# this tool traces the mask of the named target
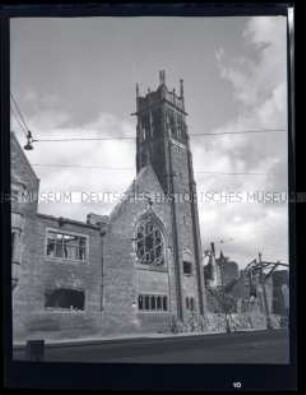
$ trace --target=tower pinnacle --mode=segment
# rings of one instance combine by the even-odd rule
[[[180,79],[180,97],[183,98],[184,96],[184,84],[183,86],[184,82],[183,79]]]
[[[161,70],[160,69],[159,74],[160,85],[164,85],[165,83],[165,70]]]

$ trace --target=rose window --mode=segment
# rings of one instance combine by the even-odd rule
[[[139,223],[137,227],[136,234],[136,252],[140,262],[144,264],[163,265],[164,261],[164,245],[162,233],[156,222],[151,219],[146,218]]]

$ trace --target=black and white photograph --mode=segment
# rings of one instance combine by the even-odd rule
[[[171,16],[14,18],[10,22],[10,107],[12,322],[13,359],[17,361],[161,364],[229,364],[288,365],[290,361],[290,262],[288,137],[289,133],[288,42],[287,17],[283,15],[266,16],[180,17]]]

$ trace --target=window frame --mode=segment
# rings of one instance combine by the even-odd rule
[[[66,230],[62,230],[57,228],[47,227],[45,230],[44,256],[45,261],[53,261],[67,263],[67,262],[74,263],[89,263],[89,235],[87,234]],[[79,237],[85,239],[85,259],[82,260],[80,259],[67,258],[63,257],[51,256],[47,254],[48,250],[48,244],[49,234],[50,232],[71,236]]]

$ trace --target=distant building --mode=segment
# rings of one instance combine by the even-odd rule
[[[219,258],[215,258],[215,250],[214,243],[211,243],[211,249],[206,253],[208,260],[204,268],[204,274],[206,286],[207,298],[207,310],[213,313],[218,313],[226,311],[241,314],[253,311],[257,311],[263,314],[273,314],[287,317],[289,309],[289,272],[286,270],[273,270],[271,274],[265,275],[261,278],[259,272],[252,274],[252,271],[240,270],[237,263],[232,261],[221,252]]]
[[[207,285],[211,288],[218,287],[222,285],[226,286],[234,280],[236,280],[239,276],[239,268],[237,263],[224,256],[223,252],[221,250],[220,253],[219,258],[216,258],[215,246],[214,243],[211,243],[211,249],[207,252],[209,257],[208,262],[204,267],[204,275]]]

